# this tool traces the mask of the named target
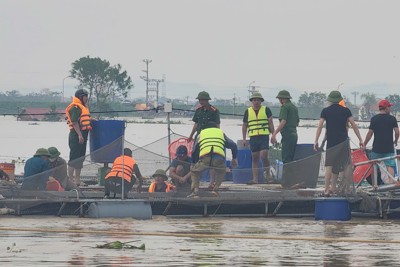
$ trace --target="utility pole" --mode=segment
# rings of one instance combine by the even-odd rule
[[[353,91],[355,92],[350,93],[354,95],[354,106],[356,106],[356,98],[359,93],[360,92]]]
[[[235,111],[236,99],[236,95],[234,92],[233,103],[233,114],[235,117]]]
[[[166,76],[164,73],[162,77],[163,82],[162,87],[162,97],[166,98],[167,97],[166,94]]]
[[[144,59],[143,61],[146,65],[146,70],[141,70],[146,73],[146,76],[140,76],[140,78],[146,81],[146,107],[148,107],[149,101],[149,70],[149,64],[153,61],[149,59]]]
[[[64,101],[65,95],[65,79],[70,78],[72,78],[70,75],[68,76],[64,78],[63,77],[62,86],[62,93],[61,102],[64,103],[65,99]]]
[[[251,87],[253,83],[254,85],[255,81],[253,81],[249,83],[248,87],[249,99],[251,96],[252,92],[252,88]],[[255,89],[254,87],[253,90]]]
[[[158,106],[159,94],[159,84],[165,81],[162,79],[150,79],[149,81],[153,84],[151,85],[155,85],[155,87],[151,86],[153,87],[147,90],[149,91],[153,91],[156,92],[156,102]]]

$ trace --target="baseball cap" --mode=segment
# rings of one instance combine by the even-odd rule
[[[380,101],[379,102],[378,106],[381,107],[385,108],[393,106],[388,100],[384,99]]]

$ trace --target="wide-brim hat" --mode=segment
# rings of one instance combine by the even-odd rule
[[[162,169],[157,169],[153,175],[152,176],[152,177],[156,176],[160,176],[164,178],[164,180],[167,180],[168,178],[166,174],[166,171]]]
[[[49,152],[46,148],[39,148],[34,155],[35,156],[46,156],[50,157],[51,156]]]
[[[211,100],[209,93],[205,91],[201,91],[196,98],[196,99],[201,100]]]
[[[279,98],[287,99],[291,99],[292,98],[290,94],[287,90],[281,90],[276,97],[276,98],[280,99]]]
[[[261,102],[264,102],[264,98],[262,97],[261,93],[257,92],[254,92],[249,99],[251,101],[254,99],[261,99]]]
[[[340,92],[335,90],[333,91],[331,91],[327,98],[327,101],[334,103],[339,103],[342,99],[343,101],[343,98]]]
[[[47,149],[50,155],[50,158],[56,158],[61,154],[56,147],[50,147]]]

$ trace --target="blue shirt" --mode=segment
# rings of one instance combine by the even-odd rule
[[[47,181],[50,173],[48,171],[49,168],[48,161],[43,159],[41,156],[34,156],[26,161],[24,168],[24,179],[22,187],[22,189],[27,188],[31,189],[45,190]]]

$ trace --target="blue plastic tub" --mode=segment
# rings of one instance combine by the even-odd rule
[[[204,171],[203,171],[201,176],[200,179],[201,182],[209,182],[210,180],[210,170],[208,169]]]
[[[238,151],[237,158],[238,164],[238,168],[242,169],[251,168],[252,166],[252,159],[251,150],[249,149],[243,148],[245,149],[239,149]]]
[[[246,184],[246,183],[251,181],[252,179],[252,171],[251,167],[249,168],[244,169],[238,168],[232,169],[232,179],[233,183],[238,184]],[[259,168],[258,179],[258,183],[265,183],[263,175],[263,168]],[[258,166],[262,166],[261,162],[260,165]]]
[[[204,171],[203,172],[201,176],[200,179],[201,182],[210,182],[210,169],[208,169]],[[231,172],[227,172],[224,179],[226,181],[232,181],[232,174]],[[231,166],[231,161],[226,161],[226,165],[229,169]]]
[[[117,120],[99,120],[97,121],[92,121],[92,130],[90,133],[90,152],[91,160],[97,163],[112,163],[116,158],[122,154],[123,144],[123,140],[122,136],[124,135],[125,127],[125,121]]]
[[[328,220],[347,221],[351,219],[351,212],[348,200],[345,198],[324,198],[315,200],[315,220]]]

